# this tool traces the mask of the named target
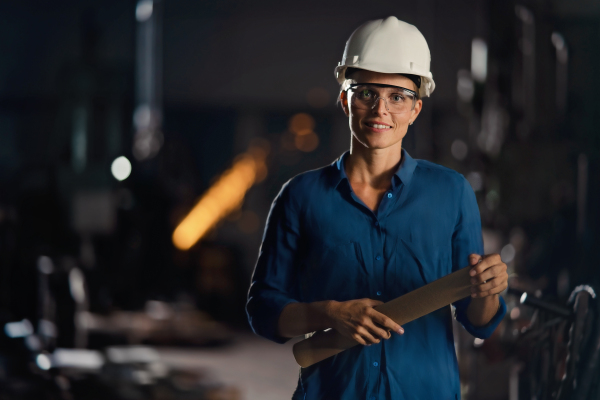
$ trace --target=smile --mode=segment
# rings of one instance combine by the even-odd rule
[[[365,123],[366,126],[377,129],[389,129],[392,127],[390,126],[381,124],[373,123]]]

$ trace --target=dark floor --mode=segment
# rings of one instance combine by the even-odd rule
[[[191,349],[187,348],[158,348],[162,361],[171,367],[207,372],[216,381],[236,387],[241,391],[243,400],[279,400],[291,398],[298,379],[299,367],[293,358],[292,351],[293,341],[280,345],[250,334],[239,334],[233,345],[222,348]]]

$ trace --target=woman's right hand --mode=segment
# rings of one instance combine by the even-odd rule
[[[392,331],[400,335],[404,333],[404,329],[388,317],[373,308],[383,303],[381,301],[364,298],[363,299],[353,300],[342,302],[330,301],[327,307],[327,314],[332,323],[332,328],[336,330],[345,336],[353,339],[363,345],[369,345],[378,343],[383,339],[389,339]]]

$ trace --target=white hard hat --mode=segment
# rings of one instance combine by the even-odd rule
[[[362,25],[352,33],[346,44],[342,60],[335,69],[335,75],[339,83],[344,84],[346,80],[345,76],[347,68],[355,68],[384,73],[392,73],[416,75],[421,77],[421,85],[419,89],[420,97],[430,96],[435,87],[430,69],[430,52],[425,38],[415,26],[399,20],[393,16],[383,19],[370,21]],[[342,90],[347,89],[343,85]]]

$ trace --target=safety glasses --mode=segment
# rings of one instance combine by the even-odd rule
[[[383,84],[369,83],[358,83],[350,85],[348,89],[351,105],[359,109],[371,110],[377,105],[379,100],[382,99],[388,112],[396,114],[401,114],[409,111],[413,109],[416,103],[417,95],[415,91],[405,88],[397,86]]]

